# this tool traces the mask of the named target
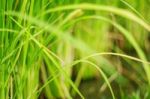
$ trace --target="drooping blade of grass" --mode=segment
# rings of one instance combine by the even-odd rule
[[[137,10],[124,0],[120,0],[120,1],[130,8],[132,10],[139,16],[144,20],[145,20],[145,19],[141,13],[137,11]]]
[[[107,52],[103,52],[101,53],[97,53],[84,57],[83,59],[74,61],[71,65],[66,65],[68,66],[63,68],[65,69],[66,68],[71,68],[71,67],[76,65],[77,64],[81,62],[83,62],[92,63],[89,61],[86,60],[88,59],[96,56],[103,55],[109,55],[118,56],[124,58],[130,59],[136,61],[146,64],[150,64],[150,62],[145,61],[134,57],[122,54],[116,53]],[[41,91],[44,87],[48,85],[48,83],[49,83],[53,80],[55,79],[53,78],[55,78],[59,75],[61,74],[56,72],[57,75],[55,77],[53,77],[48,81],[46,81],[48,82],[44,84],[37,92]],[[107,85],[109,85],[109,87],[111,90],[112,92],[112,88],[110,86],[109,82],[107,80],[106,84],[107,82]],[[104,74],[103,76],[106,81],[107,79],[107,78]],[[96,68],[99,68],[99,66],[96,66]]]
[[[85,4],[67,5],[58,7],[51,9],[48,10],[42,13],[41,15],[54,12],[61,11],[69,10],[74,9],[78,9],[89,10],[104,11],[113,13],[121,16],[136,22],[142,26],[149,31],[150,31],[150,27],[149,24],[148,24],[145,22],[143,20],[132,13],[126,10],[122,9],[109,6],[100,5],[92,4],[85,3]]]
[[[133,37],[130,32],[129,32],[121,26],[118,24],[104,17],[98,16],[88,16],[90,17],[87,16],[82,19],[86,18],[85,19],[87,18],[88,20],[90,18],[103,20],[110,23],[116,27],[126,38],[132,45],[135,49],[137,53],[142,60],[147,61],[147,60],[144,53],[137,43]],[[145,72],[146,72],[147,78],[150,85],[150,69],[148,65],[147,64],[143,64]]]
[[[79,63],[83,61],[81,60],[86,60],[93,57],[106,55],[106,56],[110,55],[115,56],[117,56],[128,59],[139,62],[144,64],[148,64],[149,66],[150,62],[142,60],[138,58],[131,56],[123,54],[118,53],[106,52],[102,52],[100,53],[95,53],[91,55],[85,57],[79,60],[76,60],[69,64],[65,64],[68,65],[62,69],[71,68],[73,66],[74,66]],[[48,85],[48,83],[49,83],[54,80],[54,79],[60,75],[60,72],[57,71],[59,70],[55,71],[56,76],[54,77],[48,77],[51,79],[47,79],[49,80],[38,90],[37,89],[37,93],[42,90],[42,89]]]

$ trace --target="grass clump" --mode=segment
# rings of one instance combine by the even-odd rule
[[[51,0],[25,0],[21,1],[19,0],[15,1],[1,0],[0,5],[0,83],[0,99],[39,99],[37,98],[46,99],[58,99],[56,98],[69,99],[76,98],[87,99],[91,97],[97,98],[128,99],[149,99],[150,95],[150,69],[148,60],[150,56],[149,49],[149,35],[150,29],[149,20],[149,10],[147,10],[149,2],[148,0],[131,1],[129,0],[117,0],[109,1],[97,0],[93,1],[89,0],[86,1],[82,0],[76,0],[72,1],[68,0],[59,1]],[[83,89],[84,84],[90,81],[94,82],[91,89],[87,86]],[[94,83],[95,80],[99,82],[97,87]],[[89,93],[84,92],[85,88],[87,92],[93,90]],[[93,94],[94,90],[97,90],[95,94]]]

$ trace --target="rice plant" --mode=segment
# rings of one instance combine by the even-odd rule
[[[150,99],[150,45],[149,47],[150,39],[150,12],[149,8],[150,2],[149,0],[0,0],[0,99]]]

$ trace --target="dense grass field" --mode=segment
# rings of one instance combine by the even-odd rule
[[[150,0],[0,0],[0,99],[150,99],[150,20]]]

